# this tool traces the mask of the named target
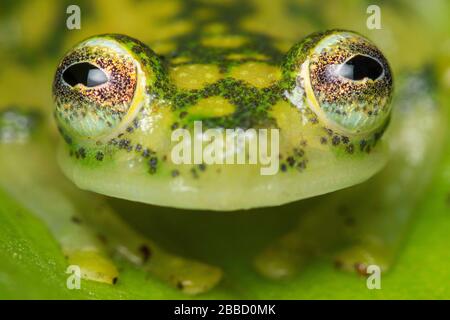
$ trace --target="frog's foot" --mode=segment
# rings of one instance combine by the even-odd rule
[[[83,279],[111,284],[115,284],[118,278],[119,273],[114,263],[105,255],[94,249],[89,249],[85,250],[79,250],[68,253],[66,253],[67,260],[69,265],[73,265],[79,267],[81,272],[81,278]]]
[[[254,260],[254,265],[257,271],[262,275],[268,278],[275,279],[282,279],[289,278],[296,274],[307,262],[311,258],[312,253],[304,243],[293,234],[288,234],[281,238],[261,252]]]
[[[334,262],[336,267],[341,270],[348,272],[355,272],[361,275],[367,275],[367,268],[372,265],[378,266],[383,273],[391,267],[391,258],[390,250],[381,244],[367,243],[363,244],[355,244],[340,251],[335,255]]]
[[[117,248],[117,252],[125,259],[174,287],[187,294],[198,294],[206,292],[216,286],[220,281],[222,277],[222,269],[207,264],[168,253],[151,242],[147,241],[141,241],[139,246],[126,246],[122,245]]]
[[[165,253],[160,253],[160,257],[156,256],[153,260],[146,264],[149,271],[183,292],[189,294],[199,294],[210,290],[218,284],[222,277],[222,273],[221,269],[204,263],[179,257]]]

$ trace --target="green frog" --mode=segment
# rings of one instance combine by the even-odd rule
[[[388,61],[375,44],[359,33],[337,29],[315,32],[292,44],[268,34],[238,28],[225,19],[220,19],[219,7],[213,6],[196,15],[195,27],[168,40],[147,44],[127,35],[107,34],[92,36],[78,43],[60,61],[53,80],[53,115],[61,137],[55,162],[51,128],[40,125],[43,116],[15,109],[4,109],[1,114],[2,186],[33,209],[46,224],[61,246],[69,265],[79,266],[85,279],[113,284],[121,278],[113,257],[118,255],[188,294],[204,293],[220,282],[223,272],[218,267],[172,254],[158,246],[151,238],[136,231],[119,217],[103,195],[148,204],[154,210],[162,206],[206,212],[213,215],[218,211],[274,211],[294,210],[304,212],[296,226],[256,256],[253,264],[259,273],[270,278],[286,278],[298,272],[310,258],[331,251],[335,265],[344,270],[365,274],[369,265],[377,265],[384,271],[390,269],[404,237],[414,204],[410,199],[417,199],[423,191],[438,153],[432,142],[443,127],[439,111],[429,97],[429,89],[421,74],[405,79],[396,100],[392,103],[394,81]],[[230,141],[221,134],[229,129],[244,133],[243,140],[224,152],[221,148]],[[210,161],[187,156],[195,153],[199,145],[203,156],[209,151]],[[258,148],[266,151],[253,158],[252,142],[259,142]],[[271,142],[262,149],[260,142],[265,139]],[[59,174],[59,166],[68,180]]]

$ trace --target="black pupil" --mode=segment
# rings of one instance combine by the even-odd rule
[[[71,86],[74,86],[78,84],[81,84],[87,87],[94,87],[102,84],[108,81],[107,75],[99,68],[89,63],[84,62],[71,65],[65,70],[62,75],[65,82]]]
[[[383,72],[383,68],[381,64],[376,60],[367,56],[361,55],[356,55],[343,64],[340,70],[340,75],[351,80],[361,80],[365,78],[369,78],[373,80],[377,79]]]

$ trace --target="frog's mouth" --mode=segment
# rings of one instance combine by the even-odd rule
[[[318,157],[304,172],[293,171],[288,173],[282,172],[269,176],[260,175],[258,169],[253,166],[220,166],[220,173],[216,173],[218,168],[209,167],[201,176],[196,178],[191,175],[182,175],[175,177],[162,170],[154,175],[150,175],[138,165],[130,165],[129,161],[125,159],[99,165],[84,163],[69,155],[65,145],[61,145],[58,156],[60,165],[65,175],[80,188],[114,197],[155,205],[185,209],[225,211],[275,206],[327,193],[363,182],[377,172],[385,165],[386,155],[384,145],[380,142],[369,156],[351,157],[336,160],[335,155],[324,153],[322,158]]]

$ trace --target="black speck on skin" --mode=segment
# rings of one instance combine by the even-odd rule
[[[79,148],[78,151],[79,156],[83,159],[86,157],[86,150],[83,148]]]
[[[151,157],[153,158],[150,158],[149,163],[149,165],[153,167],[157,165],[158,161],[159,160],[155,157]]]
[[[96,160],[101,161],[104,159],[104,155],[103,153],[99,151],[99,152],[96,153]]]
[[[185,111],[182,111],[182,113],[181,111],[179,115],[180,119],[181,119],[187,116],[188,113]]]
[[[350,153],[348,154],[353,154],[354,152],[354,145],[352,144],[348,145],[346,148],[346,152]]]
[[[306,170],[307,160],[304,160],[300,161],[297,165],[297,170],[301,172],[301,170],[302,172],[305,168]]]
[[[350,143],[349,142],[349,138],[346,136],[342,136],[341,138],[343,143],[346,144]]]
[[[150,165],[149,172],[152,174],[156,173],[157,166],[158,162],[158,158],[154,157],[151,157],[149,161],[148,162],[149,167]]]
[[[149,259],[150,258],[152,253],[149,246],[145,244],[143,244],[139,247],[139,251],[143,259],[143,262],[146,263]]]
[[[108,241],[107,240],[106,236],[103,234],[99,233],[98,235],[97,233],[97,238],[99,239],[101,243],[106,244],[107,244]]]
[[[363,140],[360,141],[360,150],[362,151],[364,150],[367,143],[367,141],[363,139]]]
[[[335,135],[334,137],[333,135],[332,142],[333,146],[336,146],[340,144],[341,138],[339,136]]]
[[[77,216],[72,216],[71,219],[72,222],[76,224],[81,224],[82,222],[81,218]]]
[[[303,149],[295,149],[294,151],[295,155],[299,157],[303,157],[305,153]]]
[[[196,169],[194,168],[193,168],[190,170],[194,178],[197,179],[199,177]]]
[[[289,166],[293,167],[294,166],[296,161],[295,160],[292,156],[289,157],[285,160],[288,162]]]
[[[147,147],[143,152],[142,155],[144,158],[148,158],[150,156],[151,152]]]
[[[128,148],[130,145],[130,140],[126,139],[121,139],[119,142],[119,148],[124,149],[128,149]]]

